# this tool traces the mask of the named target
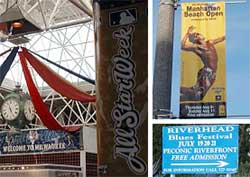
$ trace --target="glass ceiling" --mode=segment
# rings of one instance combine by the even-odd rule
[[[33,22],[37,26],[43,30],[46,30],[63,26],[68,26],[74,24],[85,22],[90,20],[92,13],[92,0],[36,0],[0,0],[0,15],[4,14],[9,8],[18,7],[21,11],[25,18]]]
[[[12,6],[18,7],[26,19],[30,21],[40,28],[43,32],[28,34],[24,35],[29,39],[29,42],[19,45],[29,49],[75,72],[91,79],[95,80],[95,64],[94,41],[94,34],[91,16],[92,12],[91,4],[92,4],[91,0],[17,0],[0,0],[0,20],[2,15]],[[63,125],[96,125],[95,114],[95,105],[91,103],[85,104],[75,101],[66,99],[62,96],[51,89],[29,65],[30,70],[34,81],[41,95],[56,119]],[[10,70],[5,78],[0,90],[3,89],[12,90],[16,84],[21,84],[22,89],[27,92],[26,82],[24,78],[18,55],[14,61]],[[83,90],[93,95],[95,94],[95,86],[84,81],[38,58],[41,61],[64,78],[77,86]],[[10,48],[16,46],[7,40],[6,42],[0,42],[0,53]],[[37,117],[36,122],[28,127],[39,127],[42,125]],[[1,65],[9,54],[6,54],[0,58],[0,65]],[[5,129],[9,125],[0,123]],[[0,91],[0,103],[3,98]]]
[[[7,12],[10,8],[17,7],[21,10],[25,18],[29,20],[43,30],[43,32],[25,35],[30,41],[27,43],[21,45],[53,61],[86,77],[93,79],[95,78],[94,44],[94,36],[91,18],[92,9],[91,6],[92,0],[35,0],[0,0],[0,21],[1,19],[1,15]],[[22,84],[24,88],[26,86],[21,69],[18,56],[17,56],[9,73],[7,74],[5,82],[2,84],[8,87],[11,85],[7,80],[13,81],[14,85],[18,83]],[[45,63],[66,79],[75,84],[80,85],[85,82],[71,75],[58,68],[56,68],[48,63]],[[43,88],[47,87],[47,84],[43,82],[41,78],[34,72],[32,72],[38,87]],[[0,53],[10,48],[16,46],[8,41],[6,42],[0,43]],[[4,57],[0,57],[0,65],[2,64],[7,55],[2,56]],[[86,88],[88,92],[90,88]]]

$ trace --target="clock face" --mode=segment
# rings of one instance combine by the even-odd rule
[[[3,104],[2,105],[1,109],[3,118],[7,120],[15,120],[18,116],[20,112],[20,106],[18,100],[15,99],[15,98],[12,98],[5,100]]]
[[[27,100],[24,105],[24,114],[27,120],[32,121],[35,117],[35,109],[33,105],[31,100]]]

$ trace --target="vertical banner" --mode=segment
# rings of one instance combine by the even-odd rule
[[[180,106],[180,117],[183,118],[222,117],[226,117],[226,91],[225,50],[225,6],[224,2],[199,2],[195,3],[182,3],[182,21],[181,54],[181,73]]]
[[[147,0],[128,0],[122,1],[113,0],[109,1],[94,1],[94,22],[95,34],[96,56],[96,74],[97,122],[98,166],[99,176],[105,177],[114,176],[118,177],[121,176],[147,176],[148,132],[147,87],[147,74],[148,76],[147,68],[148,48],[147,39],[148,33],[147,29],[148,25],[147,22],[148,18],[147,13]]]

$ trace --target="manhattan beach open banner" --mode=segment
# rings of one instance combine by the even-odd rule
[[[181,46],[181,77],[180,100],[180,118],[202,118],[206,117],[210,118],[219,117],[226,117],[226,87],[225,42],[225,2],[199,2],[193,3],[182,3],[182,23]]]

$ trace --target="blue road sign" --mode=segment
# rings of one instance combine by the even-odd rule
[[[238,154],[239,150],[238,145],[238,125],[203,125],[201,126],[173,126],[163,127],[163,136],[162,173],[165,174],[229,174],[236,173],[238,169]]]

